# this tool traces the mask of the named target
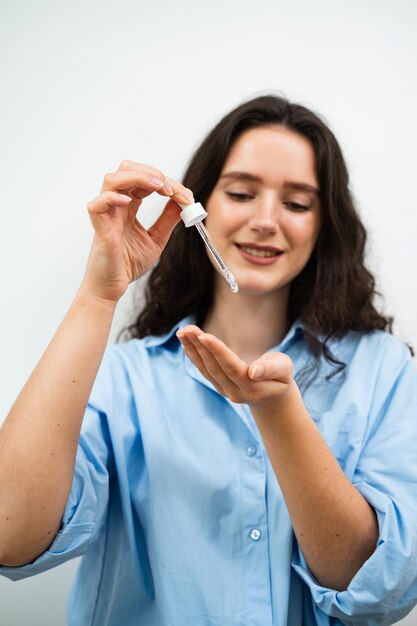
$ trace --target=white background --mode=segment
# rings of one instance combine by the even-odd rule
[[[173,177],[181,176],[192,151],[215,122],[228,110],[254,94],[279,91],[321,113],[339,138],[350,168],[353,191],[370,234],[369,265],[376,275],[385,311],[396,315],[395,333],[417,347],[417,300],[414,277],[417,267],[416,218],[417,88],[417,3],[413,0],[321,0],[313,1],[231,0],[119,1],[0,0],[0,210],[1,422],[64,315],[82,277],[92,235],[85,205],[98,193],[105,172],[115,169],[123,158],[154,164]],[[0,578],[0,626],[64,626],[65,597],[76,566],[73,562],[45,574],[16,584]],[[131,288],[119,307],[110,340],[128,318],[132,292]],[[163,206],[152,198],[148,203],[148,220]],[[417,610],[401,624],[417,624]]]

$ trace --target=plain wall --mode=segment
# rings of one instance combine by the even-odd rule
[[[384,299],[384,311],[395,315],[395,332],[417,348],[417,298],[412,276],[417,268],[416,217],[417,88],[417,3],[413,0],[301,0],[292,2],[233,0],[119,1],[0,0],[0,136],[0,204],[1,218],[0,241],[1,382],[0,413],[1,423],[66,311],[81,280],[92,237],[86,203],[99,193],[103,176],[125,158],[157,166],[172,177],[181,177],[190,154],[205,134],[225,112],[250,96],[277,90],[321,113],[339,138],[351,172],[352,189],[369,233],[369,263]],[[65,624],[65,597],[77,563],[72,563],[16,584],[0,577],[0,626],[60,626]],[[132,292],[130,288],[116,316],[110,340],[128,319]],[[150,199],[140,213],[147,224],[162,206],[159,200]],[[413,612],[402,624],[417,624],[417,612]]]

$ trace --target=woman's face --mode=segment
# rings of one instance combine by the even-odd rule
[[[278,125],[251,129],[239,136],[232,148],[217,183],[206,204],[207,216],[205,224],[224,259],[236,277],[240,291],[262,294],[288,289],[291,282],[305,267],[313,251],[320,229],[320,207],[318,181],[315,171],[315,157],[312,145],[307,139],[292,131]]]

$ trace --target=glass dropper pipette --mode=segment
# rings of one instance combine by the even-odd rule
[[[195,226],[213,257],[227,282],[230,286],[233,293],[238,293],[238,285],[233,274],[229,268],[224,261],[220,253],[214,243],[209,233],[202,222],[197,222]]]
[[[207,214],[201,203],[194,203],[189,205],[180,204],[181,208],[183,209],[180,215],[186,227],[195,226],[215,261],[227,283],[229,284],[233,293],[238,293],[238,285],[234,276],[230,269],[226,264],[202,221],[207,215]]]

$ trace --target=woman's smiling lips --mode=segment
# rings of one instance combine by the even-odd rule
[[[244,243],[235,244],[241,256],[246,260],[252,263],[260,265],[270,265],[274,264],[283,252],[282,250],[271,246],[262,246],[252,243]]]

